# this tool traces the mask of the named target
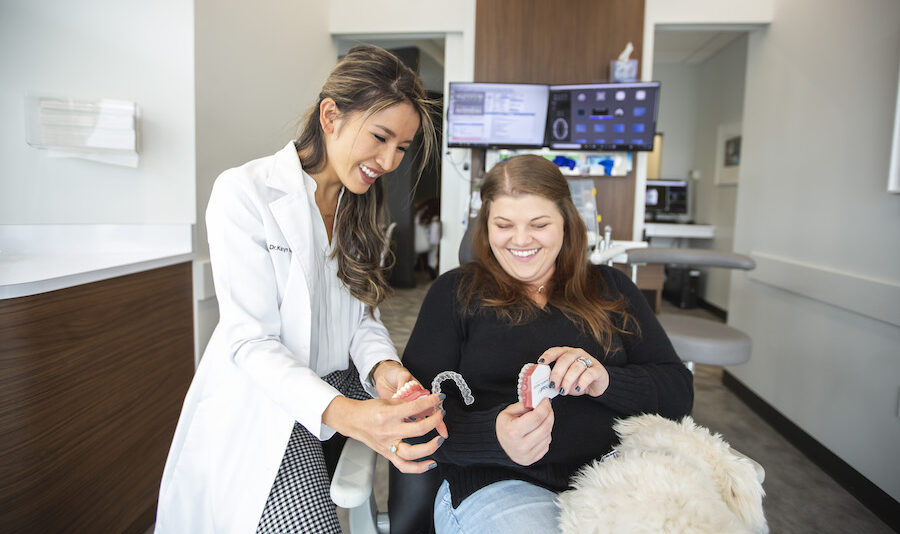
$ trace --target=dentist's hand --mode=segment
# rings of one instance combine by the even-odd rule
[[[412,380],[419,381],[401,364],[393,360],[385,360],[378,364],[372,374],[372,376],[379,398],[386,399],[391,399],[393,396],[403,385]],[[442,419],[436,428],[439,434],[446,438],[448,436],[448,432]]]
[[[415,461],[433,454],[446,438],[446,431],[440,406],[441,400],[439,395],[433,394],[408,402],[398,399],[372,399],[361,401],[341,396],[335,397],[322,414],[322,422],[331,427],[343,435],[357,439],[386,458],[403,473],[422,473],[437,465],[432,461]],[[422,436],[437,428],[442,434],[425,443],[414,445],[401,441],[406,438]],[[414,422],[405,422],[404,419],[426,411],[433,411],[432,415]]]
[[[527,410],[520,401],[511,405],[499,413],[496,422],[496,431],[499,443],[510,459],[520,465],[527,466],[532,464],[540,459],[548,452],[551,439],[551,433],[554,422],[554,414],[549,399],[544,398],[534,410]]]
[[[380,398],[387,399],[392,398],[393,394],[404,384],[409,381],[414,379],[411,373],[399,362],[392,360],[385,360],[378,363],[372,374],[372,378]]]

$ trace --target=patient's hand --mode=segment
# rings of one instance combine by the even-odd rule
[[[554,363],[550,376],[551,383],[560,388],[560,394],[575,396],[586,394],[593,397],[597,397],[603,394],[609,386],[609,376],[604,366],[597,360],[581,348],[563,347],[552,347],[544,352],[538,360],[539,363],[549,364]]]
[[[519,464],[525,466],[530,465],[542,458],[548,452],[551,439],[551,433],[554,421],[554,414],[549,399],[544,398],[534,410],[529,410],[520,402],[510,405],[498,414],[496,422],[496,431],[499,443],[510,459]]]

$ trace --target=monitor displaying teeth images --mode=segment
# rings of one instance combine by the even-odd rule
[[[468,83],[450,82],[447,115],[447,143],[449,147],[486,148],[538,148],[544,144],[549,90],[549,86],[544,84],[482,83]]]
[[[651,151],[653,148],[658,106],[660,82],[637,82],[631,83],[549,85],[549,97],[546,146],[557,149],[619,151]]]

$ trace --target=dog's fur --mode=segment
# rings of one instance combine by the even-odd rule
[[[618,421],[614,427],[621,440],[614,456],[586,465],[572,480],[573,489],[562,493],[558,499],[561,512],[560,528],[563,534],[766,534],[768,529],[761,505],[764,493],[752,462],[735,454],[721,436],[695,424],[689,416],[677,423],[657,415],[641,415]]]

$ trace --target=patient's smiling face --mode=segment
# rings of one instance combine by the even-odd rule
[[[563,216],[553,201],[537,195],[523,194],[514,196],[506,195],[499,196],[491,203],[488,219],[488,238],[492,252],[503,270],[516,279],[525,283],[535,290],[549,280],[554,273],[556,259],[563,243],[564,229]]]

